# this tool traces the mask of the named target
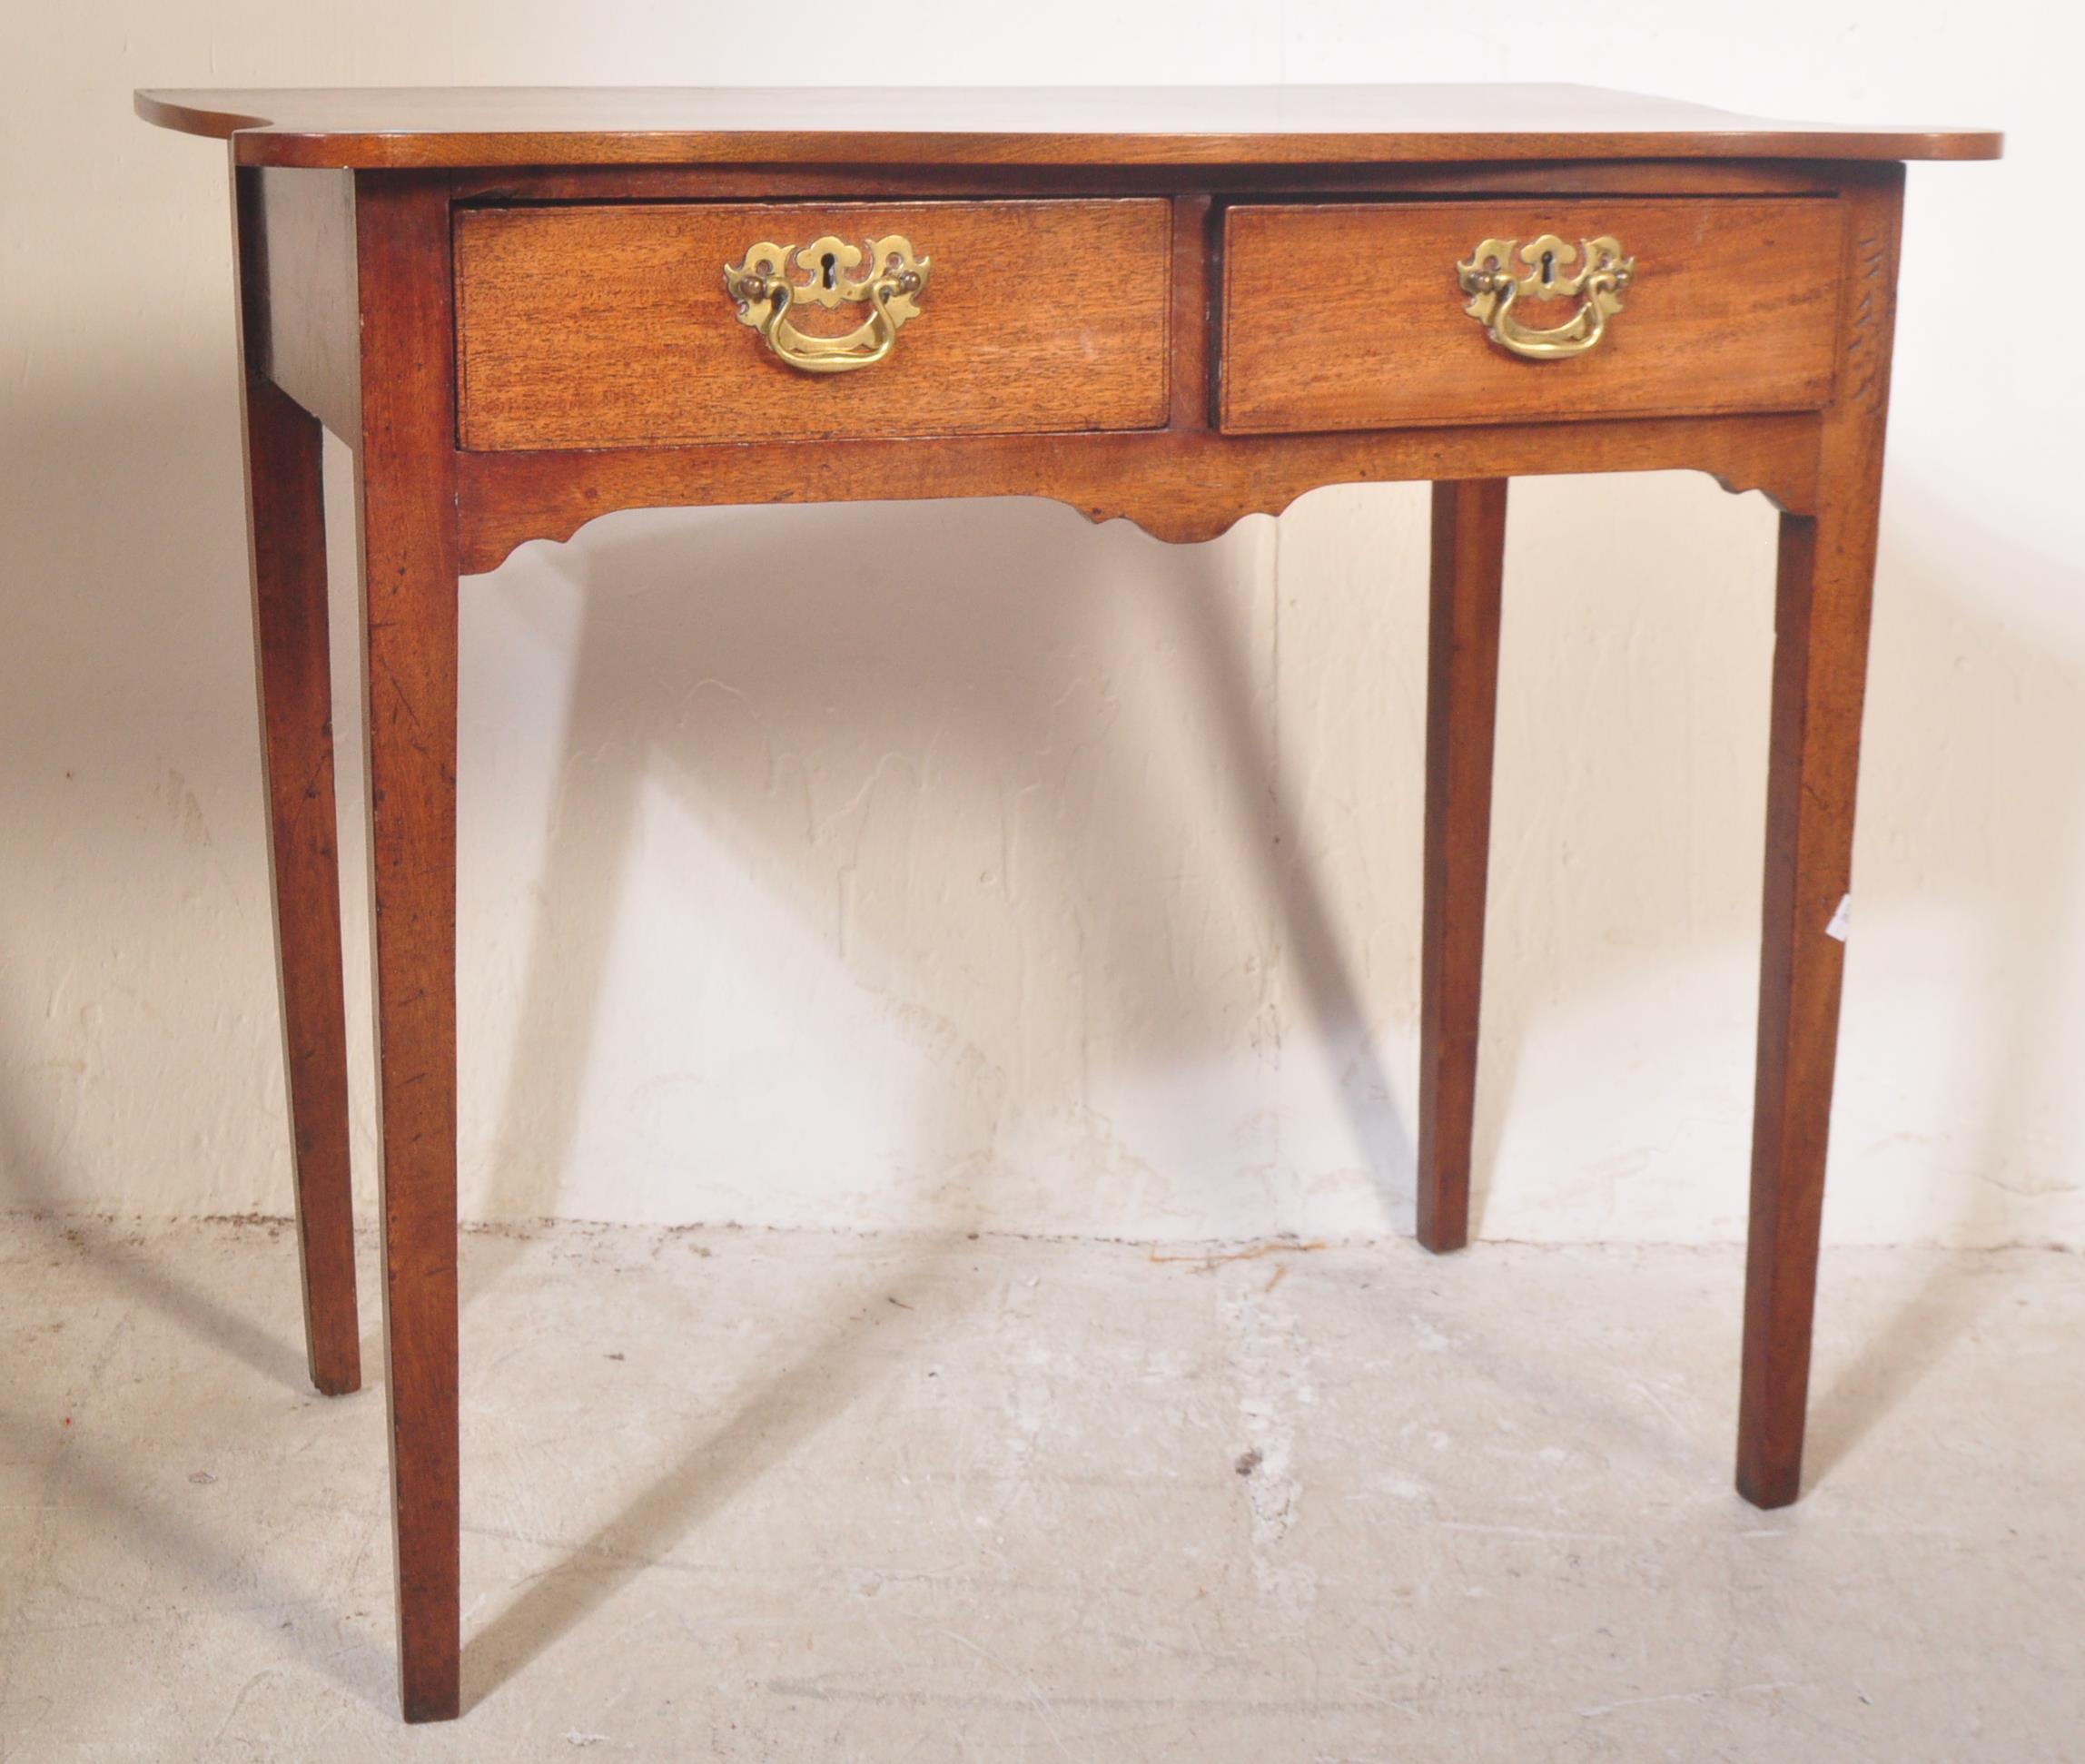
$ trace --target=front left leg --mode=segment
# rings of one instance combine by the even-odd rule
[[[456,1150],[456,800],[458,612],[447,191],[438,183],[377,174],[358,181],[357,220],[362,327],[361,488],[378,1084],[380,1117],[383,1273],[403,1711],[409,1722],[452,1719],[459,1710],[459,1532]]]

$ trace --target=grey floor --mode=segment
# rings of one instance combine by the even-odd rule
[[[1543,1249],[1492,1245],[1436,1261],[1402,1241],[1236,1256],[1102,1244],[572,1227],[465,1240],[465,1720],[441,1730],[395,1725],[381,1360],[365,1254],[367,1390],[328,1402],[303,1383],[292,1237],[268,1222],[163,1227],[0,1220],[0,1759],[909,1759],[1292,1760],[1418,1759],[2060,1759],[2085,1754],[2085,1262],[2062,1253],[1844,1252],[1827,1257],[1808,1495],[1794,1511],[1762,1515],[1728,1492],[1741,1258],[1733,1251]]]

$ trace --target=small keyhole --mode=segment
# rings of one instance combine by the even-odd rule
[[[836,266],[836,260],[834,253],[828,252],[822,257],[823,284],[826,290],[833,290],[836,284],[835,270]]]
[[[1545,251],[1540,261],[1540,270],[1541,281],[1546,287],[1553,284],[1555,254],[1553,251]]]

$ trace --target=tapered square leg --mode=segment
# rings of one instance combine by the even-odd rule
[[[1884,168],[1849,195],[1839,398],[1823,422],[1817,515],[1782,517],[1777,577],[1756,1083],[1736,1484],[1744,1497],[1764,1508],[1793,1503],[1800,1490],[1829,1121],[1845,944],[1831,931],[1849,893],[1857,768],[1876,548],[1901,198],[1902,168]]]
[[[1868,615],[1866,581],[1819,580],[1817,520],[1784,516],[1781,536],[1757,1074],[1737,1479],[1740,1492],[1761,1507],[1788,1504],[1799,1491],[1843,945],[1827,931],[1850,881],[1854,779]]]
[[[380,1120],[384,1298],[398,1577],[402,1706],[409,1721],[447,1720],[459,1712],[459,1658],[455,939],[458,607],[452,414],[446,353],[450,347],[447,191],[438,182],[373,174],[357,181],[361,325],[360,478],[374,938],[374,1015]]]
[[[1840,508],[1827,521],[1784,516],[1780,547],[1764,927],[1737,1484],[1744,1497],[1764,1508],[1788,1504],[1799,1493],[1826,1157],[1844,947],[1829,931],[1850,886],[1855,777],[1869,618],[1873,510]],[[1849,522],[1870,529],[1851,557],[1845,544]]]
[[[359,1389],[361,1378],[353,1239],[327,615],[327,588],[320,424],[257,372],[249,373],[244,395],[249,527],[263,761],[270,810],[271,875],[310,1376],[321,1393],[341,1394]]]
[[[1428,690],[1417,1207],[1418,1240],[1436,1253],[1458,1249],[1467,1243],[1489,831],[1507,492],[1507,481],[1498,479],[1434,485]]]

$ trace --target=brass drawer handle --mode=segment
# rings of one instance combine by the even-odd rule
[[[765,241],[750,248],[740,263],[724,267],[724,282],[740,322],[758,331],[770,350],[788,367],[804,373],[832,374],[864,369],[885,359],[894,349],[899,327],[919,314],[918,301],[931,271],[931,260],[916,256],[909,241],[895,234],[857,245],[828,234],[801,247],[781,247]],[[866,301],[870,316],[852,332],[833,337],[806,334],[788,320],[792,308],[805,301],[829,309]]]
[[[1485,326],[1487,336],[1510,353],[1532,360],[1550,360],[1586,353],[1601,341],[1608,318],[1622,309],[1622,294],[1634,279],[1635,259],[1623,257],[1617,240],[1605,235],[1573,244],[1546,232],[1522,246],[1515,240],[1486,239],[1456,271],[1460,291],[1473,297],[1464,310]],[[1583,294],[1583,304],[1566,323],[1551,329],[1531,329],[1521,324],[1512,312],[1517,300],[1568,300]],[[1516,252],[1528,271],[1517,277],[1510,266]],[[1583,257],[1583,266],[1575,276],[1567,269]]]

